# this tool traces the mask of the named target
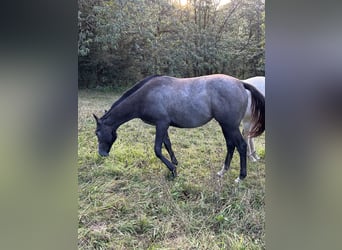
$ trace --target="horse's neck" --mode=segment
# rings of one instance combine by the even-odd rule
[[[105,122],[110,125],[117,128],[124,123],[125,123],[135,118],[136,118],[136,105],[134,105],[134,103],[127,99],[122,102],[110,110],[109,116],[107,117]]]

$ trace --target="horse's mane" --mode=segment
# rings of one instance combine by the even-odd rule
[[[102,118],[106,118],[109,114],[112,109],[118,105],[128,97],[134,93],[147,83],[147,82],[153,78],[160,76],[161,75],[153,75],[145,78],[126,91],[116,102],[114,102],[110,109],[104,114]]]

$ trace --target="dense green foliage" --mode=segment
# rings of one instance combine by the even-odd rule
[[[78,16],[79,28],[79,41],[78,45],[79,63],[79,87],[114,86],[132,84],[148,75],[157,74],[162,74],[181,77],[187,77],[218,73],[228,74],[242,79],[258,75],[264,75],[264,48],[265,44],[264,29],[265,16],[264,11],[264,0],[232,0],[226,4],[218,4],[218,0],[188,0],[186,4],[180,4],[180,0],[79,0],[79,12]]]
[[[153,148],[155,132],[155,128],[136,119],[122,125],[118,130],[118,137],[108,157],[99,157],[97,153],[97,140],[94,133],[96,125],[91,113],[100,115],[99,110],[108,109],[114,100],[118,98],[120,94],[101,90],[79,90],[78,135],[78,166],[79,212],[78,245],[79,249],[228,249],[265,249],[265,135],[255,138],[255,147],[262,159],[256,163],[248,162],[248,177],[238,185],[233,181],[239,174],[239,154],[235,152],[230,169],[223,178],[218,178],[216,174],[223,164],[226,152],[226,145],[219,125],[214,120],[197,129],[181,129],[170,127],[169,132],[175,154],[179,162],[178,169],[179,176],[173,180],[170,177],[170,172],[160,160],[155,156]],[[164,154],[168,157],[165,149]]]

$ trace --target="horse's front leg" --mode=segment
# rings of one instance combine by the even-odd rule
[[[177,175],[176,167],[168,160],[162,155],[162,144],[167,133],[168,125],[161,124],[156,126],[156,131],[155,144],[154,148],[156,156],[165,164],[172,173],[173,177],[176,177]]]
[[[166,149],[170,156],[171,160],[173,164],[178,165],[178,162],[176,158],[172,149],[171,142],[169,138],[168,132],[166,130],[166,133],[164,137],[164,140],[163,141]]]

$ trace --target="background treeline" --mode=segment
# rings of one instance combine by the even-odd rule
[[[148,75],[157,74],[162,74],[181,77],[188,77],[219,73],[228,74],[242,79],[257,75],[264,75],[265,67],[265,26],[265,5],[264,0],[233,0],[224,5],[219,5],[219,0],[188,0],[186,4],[180,4],[181,0],[79,0],[79,10],[78,14],[79,36],[78,48],[79,62],[79,87],[114,86],[132,84]]]

